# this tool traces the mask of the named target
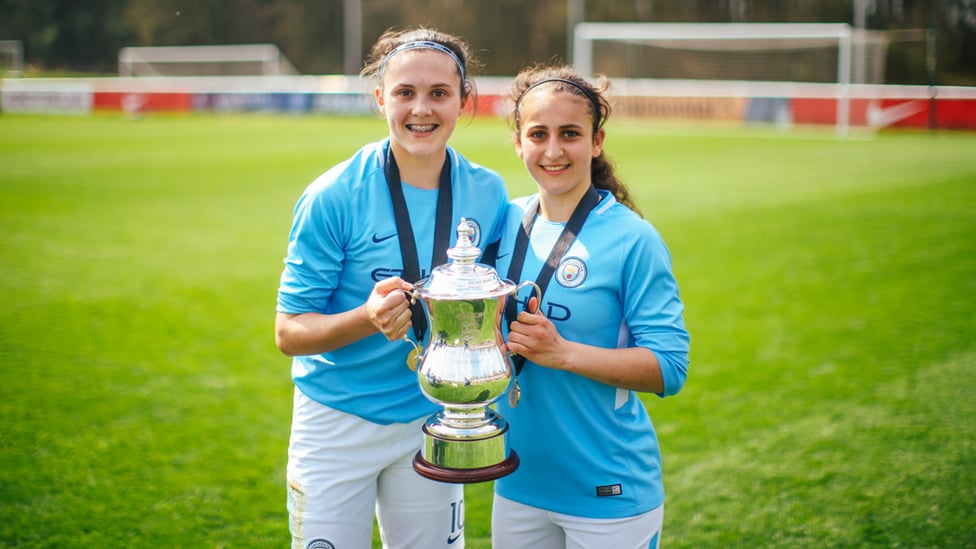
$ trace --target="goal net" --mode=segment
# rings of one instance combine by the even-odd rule
[[[877,36],[863,32],[855,33],[848,24],[794,23],[580,23],[574,29],[573,63],[582,74],[601,73],[615,79],[646,79],[697,82],[712,93],[774,97],[795,92],[797,86],[783,87],[783,83],[820,84],[816,96],[833,95],[837,132],[846,135],[849,123],[849,88],[854,74],[863,83],[879,83],[883,81],[885,41]],[[765,82],[779,85],[760,85]]]
[[[18,76],[23,74],[24,66],[23,46],[21,41],[17,40],[0,40],[0,76]]]
[[[298,73],[290,62],[280,51],[278,47],[272,44],[243,44],[237,45],[141,47],[128,47],[121,49],[118,55],[119,76],[234,76],[257,75],[293,75]]]

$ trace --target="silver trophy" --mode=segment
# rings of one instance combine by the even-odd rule
[[[489,406],[510,389],[513,382],[513,368],[506,351],[500,328],[507,298],[527,284],[537,287],[533,281],[519,285],[499,277],[492,267],[475,262],[482,252],[470,241],[473,230],[463,218],[457,229],[457,245],[446,252],[451,262],[434,268],[430,276],[415,284],[411,297],[421,301],[429,326],[427,344],[423,347],[411,341],[415,348],[410,360],[419,360],[416,369],[420,388],[427,398],[445,408],[429,418],[423,427],[423,446],[413,460],[414,469],[425,477],[442,482],[471,483],[493,480],[511,473],[519,466],[518,454],[509,447],[507,439],[508,423]]]

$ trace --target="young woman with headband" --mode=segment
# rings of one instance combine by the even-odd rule
[[[420,392],[415,373],[407,367],[411,345],[402,336],[423,342],[426,325],[423,312],[412,312],[404,290],[446,261],[446,250],[453,245],[461,218],[474,230],[474,243],[483,249],[499,238],[508,199],[502,179],[494,172],[471,163],[447,144],[465,104],[473,99],[473,85],[467,73],[472,61],[467,45],[457,37],[427,29],[385,33],[373,47],[362,74],[379,78],[374,100],[388,124],[389,137],[364,146],[350,158],[325,172],[308,186],[296,205],[277,301],[276,342],[280,350],[291,357],[295,389],[287,474],[290,527],[294,548],[369,549],[375,509],[384,548],[463,548],[463,495],[461,485],[437,483],[416,474],[411,463],[422,442],[421,424],[439,408]]]
[[[668,249],[656,229],[639,215],[604,152],[605,122],[610,112],[605,80],[599,89],[565,66],[527,68],[516,77],[511,94],[516,152],[537,184],[538,194],[513,200],[500,248],[497,269],[511,280],[535,280],[542,290],[541,302],[524,291],[519,312],[514,302],[507,312],[507,340],[518,374],[509,400],[497,403],[499,413],[510,422],[509,442],[522,461],[514,474],[495,480],[492,531],[494,549],[657,548],[664,515],[660,452],[654,428],[637,392],[673,395],[682,388],[687,375],[689,338]]]

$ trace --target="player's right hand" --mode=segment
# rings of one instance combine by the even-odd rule
[[[411,324],[411,316],[409,292],[413,290],[411,285],[399,277],[392,277],[377,282],[366,302],[366,312],[371,323],[391,341],[402,338],[406,333]]]

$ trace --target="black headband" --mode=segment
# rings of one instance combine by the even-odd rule
[[[567,84],[581,91],[592,104],[594,112],[594,133],[602,125],[602,115],[601,104],[596,94],[592,92],[589,88],[578,83],[572,80],[560,78],[549,78],[537,82],[529,86],[520,94],[515,103],[515,113],[516,119],[518,122],[519,111],[521,102],[525,95],[531,90],[539,86],[547,83],[556,82]]]

